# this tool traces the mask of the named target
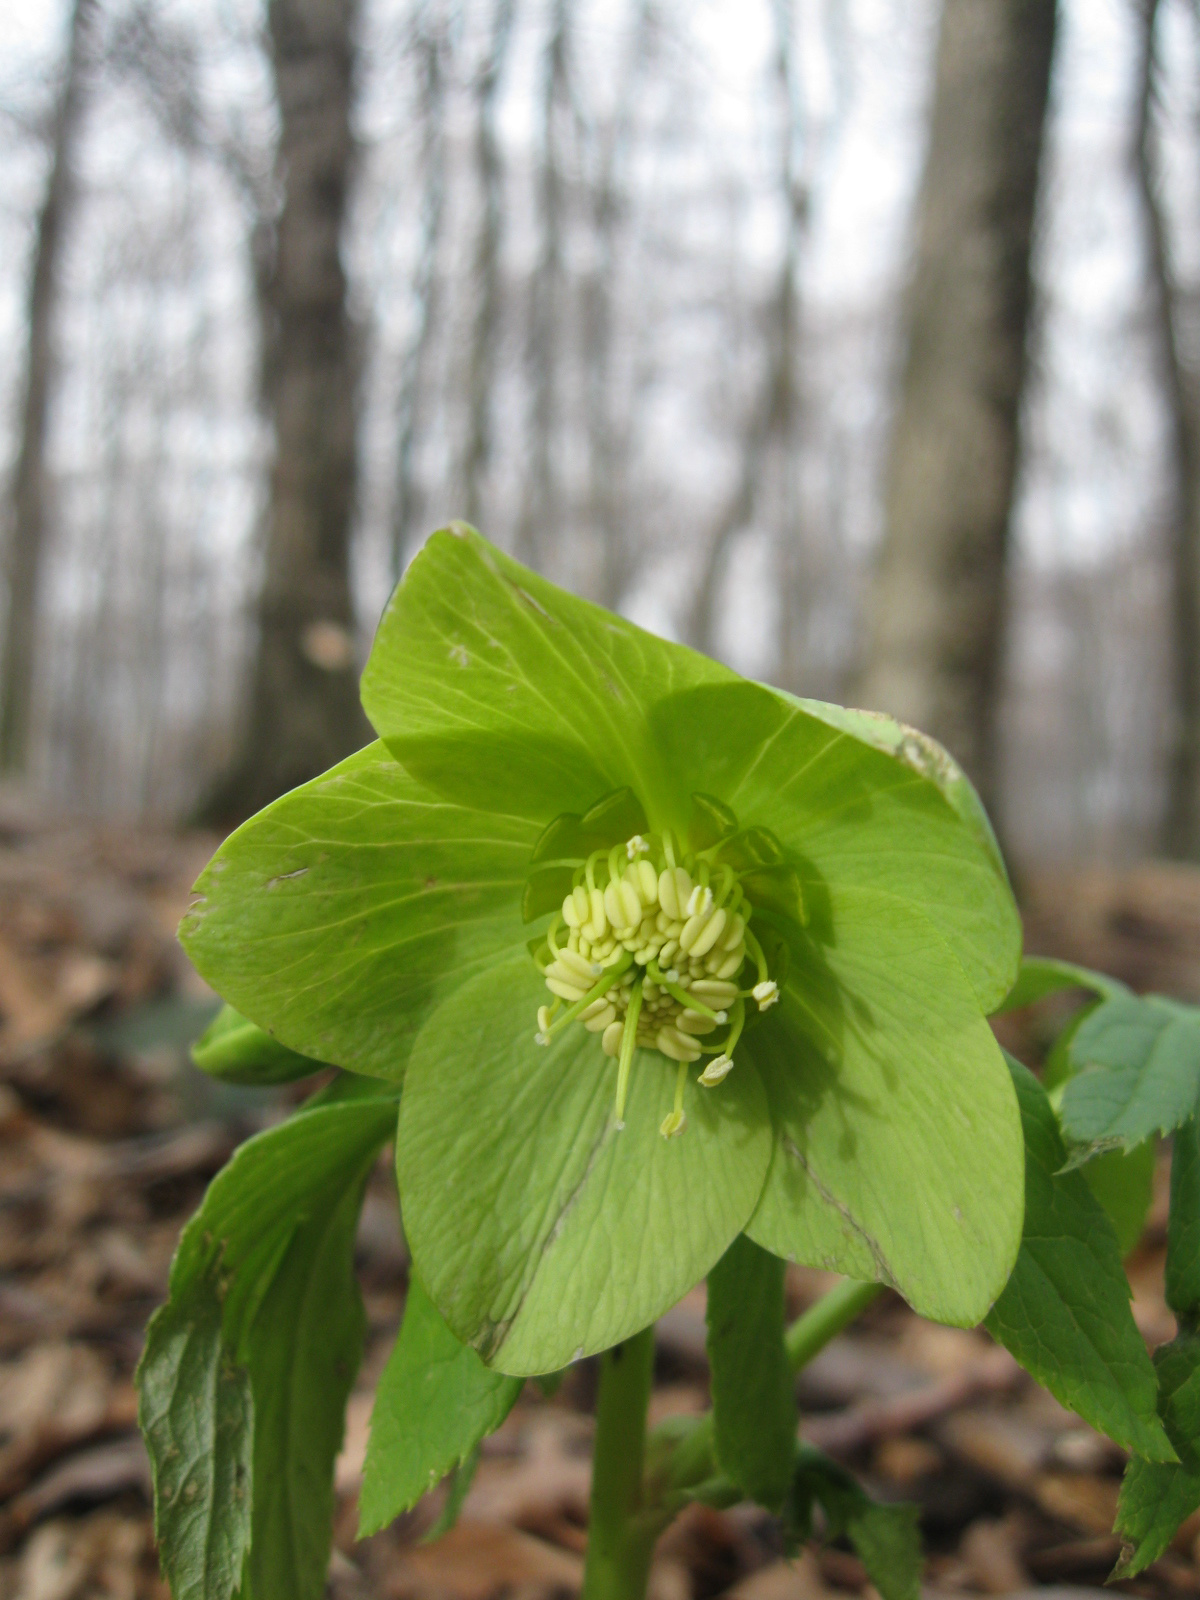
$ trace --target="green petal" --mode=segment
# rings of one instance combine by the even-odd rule
[[[184,919],[180,935],[199,971],[238,1011],[299,1053],[368,1074],[399,1080],[419,1024],[440,998],[474,972],[524,943],[519,899],[537,829],[531,823],[451,805],[417,784],[379,743],[372,745],[252,818],[222,846],[195,886],[199,899]]]
[[[986,1012],[1006,997],[1017,975],[1021,944],[1020,919],[990,827],[970,785],[938,745],[884,718],[796,700],[758,685],[741,682],[696,687],[656,709],[652,718],[659,746],[683,788],[715,794],[733,808],[743,826],[760,825],[774,831],[800,872],[805,900],[818,932],[828,932],[830,893],[857,884],[928,914],[957,957]]]
[[[659,826],[674,790],[646,724],[646,711],[665,696],[701,682],[738,681],[729,670],[681,646],[674,645],[554,586],[495,549],[475,531],[460,523],[433,535],[407,570],[383,616],[362,684],[363,706],[388,746],[412,773],[454,800],[547,820],[562,811],[584,811],[612,789],[632,786]]]
[[[1008,1069],[958,963],[929,921],[885,893],[848,887],[830,895],[833,942],[799,944],[781,1002],[746,1037],[744,1049],[761,1071],[776,1124],[776,1149],[761,1202],[746,1230],[762,1247],[796,1261],[895,1286],[918,1312],[940,1322],[969,1326],[980,1321],[1007,1281],[1019,1247],[1023,1218],[1024,1154],[1020,1117]]]
[[[597,1036],[571,1025],[547,1048],[535,1045],[535,1011],[547,996],[541,977],[526,957],[481,974],[448,999],[427,1022],[412,1052],[402,1105],[397,1154],[403,1221],[418,1273],[453,1331],[502,1371],[522,1375],[552,1371],[583,1355],[603,1350],[647,1326],[708,1272],[746,1222],[758,1198],[771,1153],[771,1126],[761,1083],[752,1065],[741,1063],[715,1091],[690,1081],[685,1094],[686,1130],[669,1141],[658,1130],[673,1103],[675,1067],[655,1052],[637,1053],[622,1131],[614,1123],[616,1063],[603,1055]]]

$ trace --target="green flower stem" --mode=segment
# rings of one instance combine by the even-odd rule
[[[862,1313],[882,1293],[885,1286],[879,1283],[845,1280],[820,1299],[787,1329],[785,1341],[789,1362],[794,1372],[801,1370],[839,1333]]]
[[[723,1474],[715,1456],[713,1415],[710,1411],[698,1418],[671,1418],[654,1431],[648,1443],[646,1519],[654,1519],[656,1536],[688,1502],[697,1498],[710,1505],[734,1505],[745,1497]],[[843,1280],[785,1330],[785,1341],[791,1370],[798,1372],[872,1303],[884,1290],[883,1284]]]
[[[644,1595],[658,1526],[641,1519],[646,1415],[652,1385],[655,1331],[652,1326],[602,1354],[588,1539],[582,1600],[640,1600]]]

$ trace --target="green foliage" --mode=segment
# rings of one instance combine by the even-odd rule
[[[195,1065],[210,1075],[227,1082],[254,1085],[271,1085],[291,1082],[311,1075],[321,1070],[323,1063],[292,1050],[243,1017],[231,1006],[225,1004],[190,1050]]]
[[[1153,1184],[1157,1153],[1157,1140],[1150,1139],[1127,1153],[1117,1150],[1100,1153],[1083,1167],[1082,1174],[1094,1197],[1103,1208],[1113,1227],[1123,1260],[1135,1249],[1143,1233],[1153,1194]]]
[[[996,1009],[998,1014],[1026,1007],[1053,994],[1071,990],[1079,990],[1104,998],[1115,998],[1130,994],[1128,988],[1118,980],[1070,962],[1050,958],[1026,956],[1022,959],[1017,979],[1009,993]]]
[[[457,1341],[415,1277],[411,1277],[401,1331],[377,1388],[359,1509],[360,1537],[377,1531],[412,1506],[449,1473],[459,1473],[453,1489],[465,1497],[478,1443],[502,1423],[521,1392],[522,1382],[487,1369],[474,1350]]]
[[[1079,1148],[1071,1154],[1073,1161],[1080,1161],[1101,1150],[1119,1147],[1127,1152],[1156,1134],[1168,1134],[1193,1115],[1200,1092],[1200,1009],[1160,997],[1120,996],[1107,1001],[1086,1018],[1071,1041],[1070,1054],[1074,1074],[1063,1091],[1059,1115],[1068,1141]]]
[[[1169,1461],[1174,1453],[1157,1416],[1155,1375],[1129,1307],[1130,1293],[1115,1235],[1080,1172],[1062,1172],[1065,1150],[1046,1094],[1026,1068],[1009,1058],[1024,1121],[1026,1193],[1024,1232],[1016,1267],[986,1322],[989,1331],[1058,1399],[1123,1446],[1151,1460]]]
[[[245,1143],[210,1187],[204,1204],[185,1230],[171,1268],[168,1303],[152,1319],[138,1375],[141,1420],[150,1452],[156,1492],[156,1528],[161,1558],[176,1599],[229,1600],[243,1581],[256,1600],[314,1600],[322,1594],[331,1536],[333,1463],[342,1438],[345,1402],[362,1354],[363,1314],[353,1270],[354,1235],[365,1177],[394,1127],[395,1104],[375,1097],[311,1109]]]
[[[201,1274],[180,1290],[151,1322],[139,1371],[139,1421],[146,1439],[154,1480],[155,1532],[164,1572],[175,1600],[227,1600],[238,1588],[251,1536],[251,1495],[253,1403],[249,1373],[235,1363],[221,1339],[221,1300],[211,1279]]]
[[[807,1445],[798,1445],[793,1479],[785,1523],[792,1539],[799,1542],[812,1536],[814,1508],[819,1505],[825,1516],[826,1539],[848,1538],[866,1568],[868,1576],[884,1600],[918,1600],[922,1560],[917,1507],[905,1504],[885,1505],[872,1500],[847,1470]]]
[[[784,1343],[784,1263],[740,1234],[708,1275],[707,1321],[716,1460],[725,1473],[750,1498],[778,1513],[783,1506],[792,1473],[796,1421],[794,1383]]]
[[[1135,1459],[1129,1465],[1122,1485],[1116,1529],[1126,1543],[1113,1577],[1133,1577],[1164,1553],[1181,1523],[1200,1505],[1200,1306],[1200,1130],[1194,1117],[1177,1132],[1173,1153],[1165,1283],[1167,1301],[1180,1323],[1178,1338],[1154,1354],[1159,1383],[1159,1411],[1180,1460],[1176,1466]]]

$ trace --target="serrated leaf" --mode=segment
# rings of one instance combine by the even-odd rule
[[[395,1102],[372,1097],[310,1108],[244,1144],[211,1185],[202,1205],[185,1229],[170,1272],[170,1299],[152,1325],[137,1377],[155,1481],[166,1493],[175,1481],[213,1483],[211,1516],[237,1533],[241,1503],[230,1505],[235,1483],[251,1517],[248,1557],[244,1536],[233,1576],[233,1556],[213,1566],[187,1523],[170,1513],[172,1499],[156,1505],[163,1565],[177,1591],[208,1600],[229,1600],[232,1587],[207,1587],[210,1569],[234,1585],[247,1558],[245,1584],[256,1600],[320,1600],[331,1537],[333,1463],[341,1441],[345,1400],[360,1358],[364,1316],[352,1267],[354,1237],[364,1181],[395,1123]],[[185,1377],[203,1357],[204,1371],[240,1373],[253,1399],[253,1406],[218,1405],[225,1391],[185,1384]],[[192,1408],[188,1428],[166,1431],[158,1419]],[[193,1326],[196,1355],[184,1361]],[[210,1439],[224,1441],[214,1464]],[[239,1478],[229,1463],[243,1464]]]
[[[1028,1006],[1052,994],[1073,989],[1108,998],[1129,995],[1128,987],[1116,979],[1070,962],[1050,958],[1025,956],[1022,960],[1017,980],[994,1014],[999,1014]]]
[[[1160,1385],[1159,1406],[1168,1433],[1180,1457],[1180,1464],[1162,1464],[1134,1458],[1128,1465],[1121,1489],[1115,1531],[1127,1542],[1112,1578],[1133,1577],[1163,1554],[1183,1520],[1200,1505],[1200,1335],[1185,1330],[1176,1340],[1156,1351],[1154,1359]]]
[[[413,1506],[445,1476],[470,1459],[480,1441],[501,1425],[520,1393],[523,1382],[488,1369],[474,1350],[456,1339],[414,1275],[410,1280],[403,1323],[376,1392],[359,1509],[359,1537],[376,1532]]]
[[[238,1589],[250,1540],[253,1407],[249,1372],[235,1363],[221,1340],[221,1303],[214,1279],[203,1275],[152,1317],[138,1373],[140,1425],[146,1438],[153,1476],[155,1533],[164,1572],[175,1600],[228,1600]]]
[[[784,1263],[740,1234],[708,1275],[707,1319],[716,1459],[722,1469],[748,1497],[777,1513],[782,1507],[792,1473],[797,1420],[793,1380],[784,1343]]]
[[[1167,1255],[1165,1274],[1165,1294],[1168,1305],[1184,1325],[1194,1327],[1200,1319],[1200,1120],[1192,1118],[1179,1129],[1173,1142]]]
[[[884,1600],[919,1600],[922,1559],[917,1506],[906,1504],[885,1505],[872,1500],[845,1468],[808,1446],[798,1446],[788,1514],[791,1533],[800,1540],[811,1535],[813,1502],[819,1503],[825,1514],[827,1539],[848,1538],[867,1570],[868,1576]]]
[[[211,1076],[231,1084],[270,1085],[292,1082],[319,1072],[324,1064],[290,1049],[264,1030],[240,1015],[232,1006],[225,1005],[191,1048],[191,1059],[196,1066]]]
[[[1081,1170],[1090,1190],[1107,1215],[1116,1235],[1122,1259],[1128,1257],[1141,1239],[1152,1198],[1158,1141],[1149,1140],[1127,1153],[1119,1150],[1103,1152],[1087,1163]]]
[[[255,1399],[253,1533],[247,1567],[248,1592],[256,1600],[322,1600],[332,1536],[334,1463],[342,1444],[346,1403],[361,1361],[366,1319],[353,1268],[354,1242],[367,1172],[361,1172],[329,1210],[308,1217],[297,1226],[243,1343]]]
[[[1080,1149],[1071,1153],[1074,1165],[1100,1149],[1120,1147],[1128,1151],[1155,1134],[1168,1134],[1194,1113],[1200,1089],[1200,1009],[1158,997],[1123,996],[1105,1002],[1085,1020],[1069,1045],[1074,1074],[1063,1091],[1059,1115],[1066,1138]]]
[[[452,1469],[448,1479],[448,1492],[445,1502],[434,1523],[420,1541],[423,1545],[435,1542],[453,1529],[457,1522],[477,1471],[481,1453],[480,1448],[477,1444],[459,1465]]]
[[[1009,1064],[1020,1105],[1025,1141],[1026,1201],[1022,1244],[1012,1276],[986,1320],[986,1327],[1061,1402],[1125,1447],[1153,1460],[1170,1460],[1173,1453],[1157,1414],[1155,1374],[1130,1309],[1130,1292],[1113,1229],[1079,1172],[1061,1172],[1065,1153],[1049,1100],[1033,1075],[1010,1057]]]

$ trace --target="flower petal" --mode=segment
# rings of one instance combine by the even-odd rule
[[[360,1072],[398,1080],[419,1023],[437,1001],[485,965],[524,945],[519,901],[537,827],[527,822],[452,805],[418,785],[378,742],[257,814],[225,842],[196,884],[198,899],[184,919],[180,935],[200,973],[241,1012],[297,1052]]]
[[[729,670],[679,645],[674,645],[549,583],[498,551],[472,529],[460,523],[434,534],[409,567],[385,611],[363,679],[363,706],[388,746],[414,775],[454,800],[546,820],[563,811],[585,811],[610,790],[631,786],[660,826],[661,795],[672,792],[646,722],[646,711],[662,697],[699,682],[738,681]]]
[[[760,1203],[746,1231],[759,1245],[788,1259],[895,1286],[919,1313],[942,1322],[971,1327],[981,1320],[1006,1283],[1019,1249],[1023,1217],[1024,1151],[1020,1117],[1009,1070],[954,956],[928,919],[875,890],[852,888],[832,892],[833,942],[797,950],[780,1005],[746,1036],[743,1048],[762,1074],[775,1124],[777,1147]]]
[[[412,1052],[402,1105],[397,1156],[403,1223],[419,1275],[453,1331],[501,1370],[519,1375],[551,1371],[583,1355],[605,1349],[649,1324],[706,1274],[742,1228],[757,1202],[772,1150],[771,1124],[761,1083],[752,1065],[740,1065],[717,1091],[696,1087],[693,1070],[685,1095],[686,1128],[681,1137],[664,1140],[658,1129],[673,1103],[675,1067],[653,1051],[635,1056],[623,1131],[613,1121],[617,1065],[602,1053],[596,1036],[572,1025],[547,1048],[534,1044],[535,1011],[546,995],[540,976],[526,958],[483,973],[447,1000],[427,1022]]]
[[[682,785],[716,794],[735,811],[743,825],[759,824],[775,833],[800,871],[806,900],[818,921],[827,916],[827,894],[843,886],[862,885],[926,913],[955,952],[985,1013],[1001,1003],[1016,977],[1021,949],[1021,922],[990,826],[969,783],[939,745],[887,718],[793,699],[759,685],[742,681],[693,688],[656,707],[652,719],[663,755]]]

